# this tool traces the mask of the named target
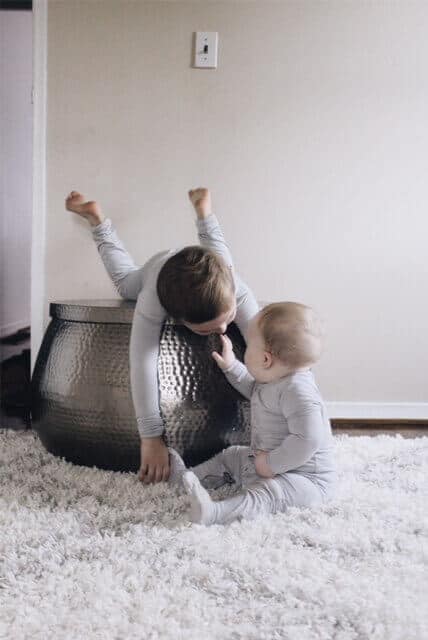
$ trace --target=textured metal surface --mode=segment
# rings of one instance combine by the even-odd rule
[[[50,309],[52,317],[37,358],[32,381],[32,412],[33,424],[47,450],[75,463],[114,470],[137,471],[139,464],[139,439],[130,390],[129,369],[129,343],[134,303],[118,301],[79,301],[51,303]],[[161,333],[158,370],[161,412],[164,420],[167,442],[182,454],[188,464],[197,464],[230,444],[249,444],[249,403],[231,387],[211,357],[212,350],[220,347],[219,336],[197,336],[182,325],[167,320]],[[227,330],[237,356],[242,359],[245,344],[237,327],[232,323]]]
[[[133,315],[135,306],[135,302],[120,300],[103,300],[72,300],[51,302],[49,309],[51,317],[65,320],[81,322],[91,322],[113,324],[132,324]]]

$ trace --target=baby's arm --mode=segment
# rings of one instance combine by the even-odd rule
[[[272,472],[273,475],[290,471],[299,467],[308,461],[321,446],[324,436],[324,424],[322,410],[321,406],[314,403],[302,408],[297,412],[291,415],[287,415],[287,421],[290,434],[286,436],[280,445],[270,452],[264,452],[264,457],[268,467]],[[259,465],[263,464],[263,456],[261,456]],[[256,460],[256,469],[259,473],[257,466],[257,457]]]
[[[211,353],[214,359],[225,375],[230,384],[246,398],[250,399],[254,389],[255,384],[255,380],[249,373],[246,367],[243,363],[236,359],[230,339],[226,335],[221,335],[222,347],[222,354],[215,352]]]
[[[224,371],[225,376],[232,386],[237,390],[250,401],[255,385],[255,380],[249,373],[244,363],[243,363],[236,359],[232,367]]]

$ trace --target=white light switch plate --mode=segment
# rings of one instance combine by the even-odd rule
[[[197,32],[195,40],[195,55],[194,66],[198,68],[217,68],[218,48],[218,32]]]

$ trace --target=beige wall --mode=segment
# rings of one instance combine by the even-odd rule
[[[196,241],[186,190],[195,185],[208,185],[239,270],[261,300],[292,299],[315,305],[325,318],[328,332],[327,351],[316,373],[328,401],[351,403],[332,413],[357,415],[368,409],[380,417],[389,413],[428,417],[427,360],[427,263],[428,75],[426,71],[428,7],[426,2],[301,1],[297,2],[155,2],[111,0],[49,1],[48,38],[46,281],[45,319],[49,300],[79,297],[112,297],[116,295],[102,267],[86,226],[63,210],[63,197],[73,188],[101,201],[138,263],[160,249]],[[195,30],[219,31],[219,69],[195,70],[190,67],[192,35]]]

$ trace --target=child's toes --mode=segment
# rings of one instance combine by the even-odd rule
[[[80,193],[76,191],[72,191],[70,195],[70,199],[76,202],[83,203],[84,201],[84,196]]]

